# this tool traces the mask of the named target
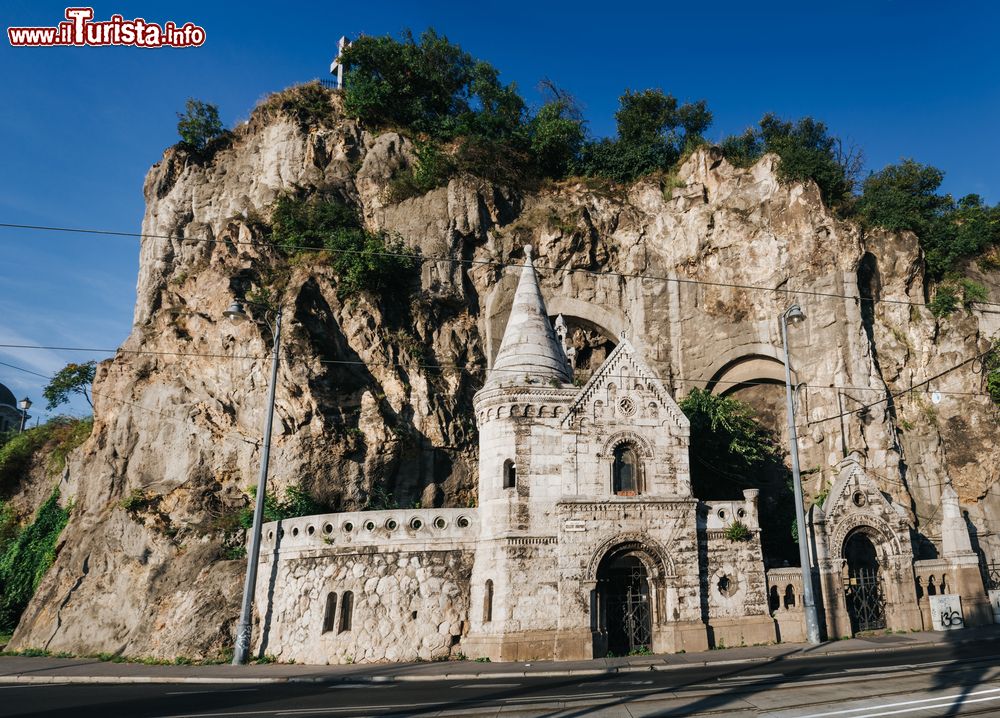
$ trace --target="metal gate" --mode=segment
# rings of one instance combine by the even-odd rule
[[[623,583],[612,587],[608,597],[608,630],[609,648],[616,653],[632,653],[651,649],[651,615],[645,570],[640,566],[632,566]]]
[[[985,586],[987,590],[995,590],[1000,589],[1000,562],[981,562],[981,567]]]
[[[853,633],[883,629],[886,627],[885,608],[885,600],[879,573],[876,569],[858,567],[849,578],[846,590],[846,600],[848,612],[851,618]]]

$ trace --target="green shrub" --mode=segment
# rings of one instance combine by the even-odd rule
[[[699,436],[699,441],[704,443],[704,453],[725,462],[724,468],[736,471],[743,471],[781,456],[773,436],[756,421],[753,410],[747,405],[737,400],[714,394],[706,390],[694,389],[678,404],[690,421],[692,437]]]
[[[674,97],[658,89],[635,92],[628,90],[619,98],[619,109],[616,113],[618,136],[615,140],[605,139],[587,143],[582,148],[579,158],[571,167],[575,174],[606,177],[619,182],[627,182],[656,171],[669,171],[680,159],[686,148],[696,145],[704,131],[711,125],[712,116],[704,101],[679,105]]]
[[[936,290],[933,298],[927,305],[930,310],[935,317],[942,318],[951,314],[959,307],[959,299],[958,292],[955,286],[951,284],[942,284]]]
[[[39,509],[30,525],[26,527],[8,545],[0,557],[0,630],[11,631],[15,628],[24,610],[45,574],[55,559],[55,549],[59,535],[68,521],[70,511],[59,506],[59,493],[56,489]]]
[[[330,507],[316,501],[301,487],[293,486],[285,489],[283,501],[269,492],[265,495],[263,518],[264,523],[329,512]],[[252,528],[254,507],[252,503],[239,513],[239,525],[246,530]],[[257,487],[250,487],[248,493],[255,502],[257,491]]]
[[[986,390],[989,395],[997,406],[1000,407],[1000,339],[996,339],[989,353],[985,356],[983,361]]]
[[[893,230],[909,230],[915,233],[924,252],[928,275],[938,280],[948,273],[958,270],[963,260],[980,255],[987,255],[993,246],[1000,244],[1000,204],[989,208],[978,195],[968,195],[955,202],[950,195],[938,192],[944,176],[942,170],[907,159],[896,165],[890,165],[866,179],[857,207],[860,218],[868,225]]]
[[[0,488],[8,489],[18,483],[25,477],[31,466],[33,456],[48,440],[51,434],[51,427],[47,424],[24,431],[10,438],[0,449]]]
[[[62,416],[58,416],[39,426],[27,429],[23,433],[12,435],[0,448],[0,489],[9,489],[21,481],[31,468],[37,452],[51,442],[55,442],[47,459],[47,467],[52,474],[64,468],[66,459],[69,453],[83,443],[92,431],[93,419],[89,417],[84,419]]]
[[[454,163],[435,142],[424,142],[415,144],[416,160],[410,169],[399,172],[390,182],[387,189],[387,202],[397,203],[416,196],[421,196],[434,189],[446,184],[454,171]]]
[[[942,318],[949,316],[962,305],[967,311],[971,309],[973,304],[988,301],[988,292],[985,286],[975,281],[965,278],[956,279],[952,278],[945,281],[936,288],[934,296],[927,306],[935,317]]]
[[[790,473],[782,462],[782,454],[773,434],[758,423],[751,407],[735,399],[717,395],[705,390],[695,389],[678,403],[692,425],[690,450],[692,491],[696,497],[707,499],[742,499],[745,488],[760,489],[759,516],[764,554],[768,559],[795,561],[798,554],[788,527],[796,515]]]
[[[579,154],[585,140],[585,133],[579,112],[569,99],[562,96],[543,105],[528,124],[531,151],[543,176],[561,178],[569,171],[571,164]]]
[[[959,279],[959,284],[962,294],[963,305],[968,311],[973,304],[987,302],[989,298],[989,294],[987,289],[983,284],[967,278]]]
[[[331,91],[322,86],[317,80],[290,87],[269,96],[259,105],[255,112],[276,115],[284,115],[295,120],[305,129],[326,124],[334,118],[334,111],[331,102]]]
[[[478,60],[429,28],[416,40],[408,29],[399,41],[391,37],[364,36],[358,39],[344,52],[343,61],[349,72],[344,95],[344,108],[348,114],[372,125],[406,128],[441,139],[480,133],[495,138],[512,135],[520,129],[525,115],[525,105],[513,85],[501,85],[498,71],[488,63]]]
[[[133,489],[128,496],[122,499],[119,503],[120,507],[132,516],[136,516],[153,508],[159,503],[159,497],[151,495],[140,489]]]
[[[724,535],[729,541],[738,542],[748,541],[752,537],[752,533],[746,524],[738,520],[734,520],[724,531]]]
[[[48,468],[53,474],[64,470],[67,457],[74,450],[83,444],[92,433],[94,420],[92,416],[78,420],[70,420],[63,424],[56,426],[53,430],[53,437],[57,442],[51,451],[48,461]]]
[[[795,122],[782,120],[772,113],[768,113],[761,119],[757,128],[750,128],[742,134],[727,138],[720,144],[724,155],[735,166],[748,167],[767,152],[779,155],[778,176],[785,181],[801,181],[809,179],[815,181],[827,206],[835,207],[842,206],[850,200],[855,176],[861,169],[861,156],[855,152],[844,153],[841,142],[829,133],[825,124],[810,117],[802,118]]]
[[[184,113],[177,113],[178,120],[177,129],[183,147],[194,153],[201,153],[208,149],[213,142],[223,136],[225,132],[218,113],[218,106],[190,98],[186,101]]]
[[[391,239],[384,234],[369,232],[362,227],[356,212],[338,199],[315,196],[305,198],[286,195],[278,198],[272,213],[272,239],[285,254],[293,256],[305,251],[324,249],[331,253],[330,261],[338,277],[338,295],[342,298],[362,292],[370,292],[377,295],[401,296],[410,284],[413,270],[417,263],[400,240]]]

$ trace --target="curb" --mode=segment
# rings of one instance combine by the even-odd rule
[[[380,675],[322,676],[172,676],[137,675],[133,676],[39,675],[0,675],[0,685],[34,684],[39,685],[71,684],[263,684],[299,683],[318,684],[359,684],[410,683],[444,681],[464,681],[589,676],[607,676],[655,671],[660,672],[696,667],[765,663],[777,660],[796,660],[821,656],[856,655],[888,653],[904,650],[942,645],[942,641],[920,641],[907,644],[826,652],[822,654],[807,653],[808,648],[802,648],[780,656],[763,656],[721,660],[707,660],[678,663],[637,666],[627,665],[603,668],[558,669],[539,671],[521,671],[391,674]],[[990,638],[971,638],[949,642],[945,645],[956,645],[984,641]]]

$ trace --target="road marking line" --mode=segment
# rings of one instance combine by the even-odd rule
[[[956,706],[960,708],[968,704],[989,701],[993,701],[1000,700],[1000,696],[992,696],[982,698],[967,700],[960,700],[932,705],[918,706],[892,711],[888,711],[877,713],[870,713],[866,714],[866,718],[874,718],[880,716],[896,715],[898,714],[945,708],[950,708]]]
[[[479,684],[470,683],[466,684],[460,684],[451,687],[454,688],[467,689],[488,688],[506,688],[517,687],[523,684],[518,683],[489,683]]]
[[[784,677],[784,674],[757,674],[750,676],[720,677],[716,680],[721,681],[750,681],[762,679],[779,678]]]
[[[240,692],[247,692],[258,691],[258,688],[244,688],[242,689],[203,690],[199,691],[174,691],[166,692],[165,695],[184,695],[207,694],[224,694]]]
[[[818,718],[870,711],[874,708],[892,708],[902,706],[915,706],[919,704],[937,702],[956,698],[963,702],[974,702],[968,700],[960,700],[970,696],[1000,693],[1000,688],[996,688],[949,696],[945,696],[886,704],[878,706],[871,706],[812,714],[802,718]],[[867,716],[886,715],[914,710],[923,710],[929,708],[937,708],[952,705],[953,703],[930,706],[925,706],[897,711],[893,711],[874,714],[866,714]],[[1000,694],[986,698],[977,699],[976,703],[983,700],[1000,700]]]

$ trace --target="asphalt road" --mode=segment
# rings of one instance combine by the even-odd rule
[[[34,685],[0,685],[0,715],[49,717],[110,716],[129,718],[252,716],[433,716],[437,715],[570,716],[664,716],[699,715],[855,718],[865,716],[1000,715],[1000,643],[986,640],[981,643],[911,649],[885,653],[772,660],[766,663],[714,665],[593,677],[571,676],[465,681],[370,683],[295,683],[252,685],[228,684]]]

